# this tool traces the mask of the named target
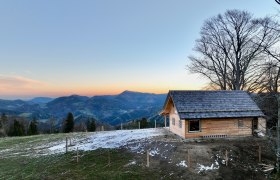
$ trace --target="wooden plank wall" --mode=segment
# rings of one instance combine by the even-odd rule
[[[251,136],[252,134],[252,119],[254,118],[237,118],[239,119],[234,118],[235,119],[206,119],[200,120],[201,132],[189,132],[188,127],[189,123],[186,119],[185,128],[185,137],[188,138],[198,138],[207,135],[226,135],[230,137],[237,136]],[[238,121],[240,120],[244,121],[243,122],[243,127],[238,127]]]
[[[186,127],[185,122],[187,121],[183,120],[180,120],[178,113],[177,114],[176,109],[175,107],[171,107],[171,109],[169,117],[169,123],[170,131],[184,138],[185,138],[185,125]],[[176,119],[175,120],[175,125],[172,124],[172,118]],[[182,128],[179,127],[179,121],[183,122],[182,123]]]

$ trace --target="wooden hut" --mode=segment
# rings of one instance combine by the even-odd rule
[[[247,92],[243,91],[169,91],[162,112],[159,114],[165,116],[165,121],[169,116],[169,127],[170,131],[184,138],[209,138],[244,136],[251,136],[255,131],[262,132],[264,135],[266,131],[266,121],[262,112]]]

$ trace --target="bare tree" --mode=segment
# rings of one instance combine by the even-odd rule
[[[279,92],[280,78],[280,62],[271,61],[267,63],[265,67],[263,80],[262,81],[262,88],[261,90],[265,92],[273,93],[277,93]]]
[[[272,92],[278,93],[279,92],[280,80],[280,52],[279,43],[278,43],[274,46],[270,48],[265,48],[265,52],[270,58],[269,64],[268,62],[267,65],[267,80],[268,78],[267,85],[267,91]],[[279,31],[280,33],[280,28]]]
[[[274,21],[270,18],[255,19],[250,13],[244,11],[234,10],[228,10],[225,14],[216,16],[205,21],[200,33],[201,37],[196,41],[196,45],[194,49],[198,54],[195,56],[190,56],[191,63],[188,67],[189,70],[194,73],[198,73],[209,79],[211,85],[223,90],[244,90],[253,91],[256,87],[251,85],[258,82],[258,78],[262,75],[256,76],[256,72],[261,72],[262,64],[264,57],[263,53],[265,48],[269,48],[276,43],[274,31],[269,27],[274,26]]]
[[[280,169],[280,96],[279,92],[280,78],[280,49],[279,47],[280,43],[279,38],[280,40],[280,28],[279,23],[275,25],[269,26],[269,27],[277,36],[274,38],[279,41],[273,45],[275,46],[265,47],[264,48],[265,52],[268,56],[270,58],[270,62],[267,66],[267,70],[268,74],[266,77],[267,77],[267,83],[266,87],[268,92],[272,92],[274,95],[275,99],[277,99],[278,106],[277,111],[278,109],[278,120],[276,130],[277,128],[276,151],[277,161],[276,166],[278,173]],[[275,1],[279,4],[280,1]]]

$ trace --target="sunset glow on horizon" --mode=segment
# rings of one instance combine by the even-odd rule
[[[137,1],[122,0],[116,1],[98,1],[93,0],[77,1],[68,0],[54,1],[42,1],[34,0],[24,1],[17,0],[13,1],[1,1],[0,6],[0,20],[1,24],[0,33],[0,99],[29,99],[35,97],[53,97],[66,96],[74,94],[86,96],[105,95],[113,95],[118,94],[126,90],[159,94],[166,93],[170,90],[198,90],[207,86],[207,80],[197,75],[189,73],[186,69],[188,63],[188,56],[194,53],[193,49],[201,27],[205,20],[229,9],[237,9],[246,10],[257,17],[276,14],[278,6],[274,1],[250,0],[245,2],[241,0],[231,1],[215,0],[211,1],[189,1],[181,0],[175,1],[163,0],[147,1],[149,0]]]
[[[156,86],[152,84],[130,84],[132,85],[122,83],[110,85],[111,84],[101,86],[72,84],[67,84],[53,85],[43,82],[22,77],[17,76],[9,77],[5,77],[0,75],[0,79],[1,85],[0,89],[2,98],[7,99],[17,99],[17,97],[21,97],[21,99],[29,99],[33,97],[56,97],[74,95],[88,96],[107,95],[114,95],[119,94],[126,90],[130,91],[150,93],[161,94],[167,93],[170,89],[182,90],[186,89],[191,90],[199,89],[199,86],[191,86],[191,84],[187,87],[188,83],[181,86],[175,82],[168,85],[164,83],[160,84],[160,83]],[[190,83],[194,83],[192,80]]]

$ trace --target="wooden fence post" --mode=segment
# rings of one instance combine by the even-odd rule
[[[191,167],[191,163],[190,154],[190,150],[188,149],[187,153],[188,159],[187,157],[188,161],[188,166]]]
[[[226,157],[225,156],[226,166],[228,166],[228,151],[226,149],[226,153],[225,155]]]
[[[149,160],[150,162],[149,157],[149,150],[147,150],[147,167],[151,166],[150,165],[150,163]]]
[[[157,128],[156,119],[155,121],[155,128]]]
[[[104,131],[104,126],[101,127],[102,131]]]
[[[79,157],[78,146],[77,149],[77,164],[79,161]]]
[[[65,145],[66,149],[66,154],[68,151],[68,138],[66,136],[66,147]]]
[[[109,168],[111,164],[110,154],[110,150],[108,150],[108,164]]]
[[[259,162],[261,162],[261,146],[259,146],[258,152],[259,158]]]
[[[121,130],[123,130],[123,126],[121,122]]]

